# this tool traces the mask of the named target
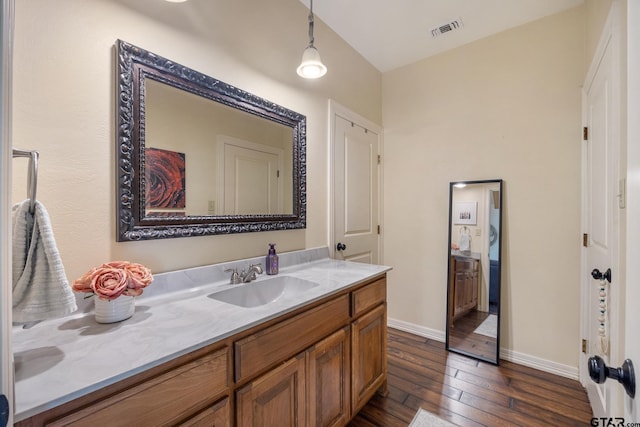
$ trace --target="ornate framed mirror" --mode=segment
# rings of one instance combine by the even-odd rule
[[[170,60],[118,39],[117,44],[117,241],[126,241],[306,228],[306,117],[300,114]]]
[[[499,364],[500,332],[500,317],[502,222],[502,179],[491,180],[454,182],[450,182],[447,302],[446,345],[447,350],[455,352],[498,365]]]

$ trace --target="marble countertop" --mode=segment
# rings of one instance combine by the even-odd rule
[[[59,319],[42,322],[28,329],[13,327],[13,345],[15,368],[15,421],[19,421],[223,339],[348,287],[362,282],[388,271],[390,267],[333,260],[329,258],[327,247],[280,254],[280,275],[293,276],[320,284],[300,296],[281,299],[267,305],[251,308],[236,307],[207,297],[210,293],[240,285],[229,285],[229,275],[223,269],[237,267],[241,269],[252,263],[261,262],[264,268],[264,257],[256,258],[154,275],[154,281],[136,301],[135,314],[129,319],[115,324],[100,324],[95,322],[91,303],[85,303],[76,314]],[[273,277],[262,274],[255,283]]]
[[[481,253],[477,252],[465,251],[456,250],[452,249],[451,252],[451,256],[461,257],[470,258],[478,260],[480,260],[481,256]]]

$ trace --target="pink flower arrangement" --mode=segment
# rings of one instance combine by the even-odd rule
[[[72,285],[73,290],[77,292],[93,293],[103,300],[113,300],[122,295],[134,296],[138,296],[143,293],[143,289],[153,282],[153,277],[150,270],[141,264],[124,261],[113,261],[91,269],[82,276],[74,281]]]

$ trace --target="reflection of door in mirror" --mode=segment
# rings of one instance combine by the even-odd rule
[[[272,214],[284,212],[283,207],[283,180],[280,175],[283,168],[284,158],[283,149],[267,145],[254,143],[222,135],[218,135],[218,194],[217,199],[219,204],[214,214],[221,215],[254,214]]]
[[[496,180],[450,183],[449,253],[448,295],[447,314],[447,349],[496,364],[499,359],[500,292],[501,220],[502,180]]]
[[[151,79],[145,79],[146,96],[145,117],[146,146],[182,153],[185,158],[184,168],[186,204],[180,210],[188,216],[217,215],[287,214],[293,212],[292,187],[292,128],[251,114]],[[220,144],[226,144],[227,149],[220,149]],[[229,156],[221,160],[220,154]]]

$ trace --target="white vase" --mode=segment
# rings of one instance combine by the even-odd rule
[[[112,323],[122,321],[128,319],[133,315],[135,308],[135,297],[123,295],[111,301],[103,300],[94,295],[95,313],[95,320],[99,323]]]

